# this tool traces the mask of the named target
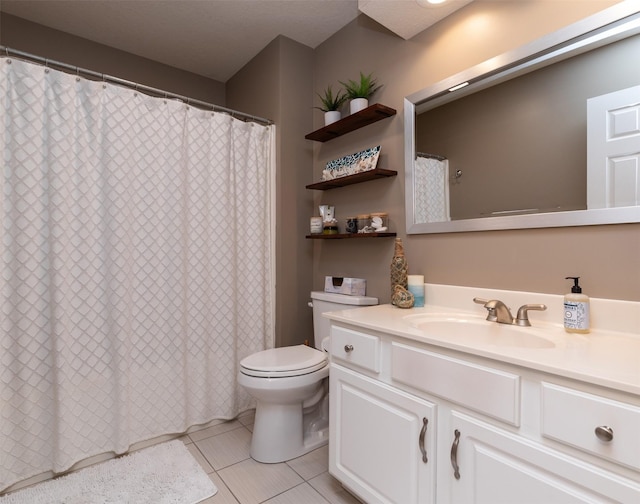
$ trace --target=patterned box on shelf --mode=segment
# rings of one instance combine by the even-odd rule
[[[325,276],[325,284],[324,291],[330,293],[344,294],[358,296],[364,296],[366,292],[366,280],[357,278],[339,277]]]
[[[322,181],[330,180],[363,172],[372,170],[376,168],[377,163],[380,152],[381,146],[377,146],[328,162],[322,176]]]

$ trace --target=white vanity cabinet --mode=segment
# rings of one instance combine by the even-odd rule
[[[435,406],[432,402],[404,392],[379,380],[381,341],[378,337],[342,328],[334,328],[331,347],[332,359],[330,374],[330,471],[347,488],[367,503],[411,504],[435,502]]]
[[[602,503],[640,503],[640,399],[635,395],[616,392],[611,399],[601,387],[431,344],[342,321],[332,320],[330,387],[330,473],[365,503],[511,504]],[[423,449],[427,462],[422,461]]]
[[[446,468],[450,475],[438,480],[449,487],[439,494],[447,496],[445,502],[488,504],[623,503],[640,503],[640,487],[631,481],[626,481],[615,474],[584,463],[578,459],[521,436],[496,427],[471,416],[453,411],[451,426],[451,468]],[[452,476],[456,465],[458,477]]]

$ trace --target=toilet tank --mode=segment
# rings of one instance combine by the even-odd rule
[[[373,297],[363,296],[355,296],[317,291],[313,291],[311,294],[313,313],[314,336],[315,348],[321,349],[322,340],[330,335],[330,320],[321,315],[326,312],[342,310],[374,305],[378,305],[378,299]]]

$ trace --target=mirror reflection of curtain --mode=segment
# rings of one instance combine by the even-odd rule
[[[418,156],[415,163],[415,221],[419,223],[442,222],[450,220],[449,201],[449,189],[448,184],[449,176],[448,159],[441,160],[433,158]]]

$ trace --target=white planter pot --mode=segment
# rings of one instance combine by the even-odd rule
[[[368,107],[368,99],[364,98],[355,98],[350,101],[350,113],[353,114],[362,110]]]
[[[324,117],[325,126],[327,126],[341,119],[341,112],[339,111],[329,111],[325,112]]]

